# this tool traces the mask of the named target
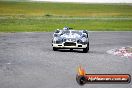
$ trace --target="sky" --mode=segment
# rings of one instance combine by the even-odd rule
[[[34,1],[49,1],[53,2],[51,1],[58,2],[76,2],[89,3],[132,3],[132,0],[31,0]]]

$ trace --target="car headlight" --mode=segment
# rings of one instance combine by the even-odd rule
[[[60,39],[58,37],[54,37],[54,41],[58,41]]]
[[[84,36],[81,40],[82,42],[86,42],[87,40]]]
[[[77,43],[81,44],[83,42],[80,40],[81,39],[77,40]]]
[[[86,43],[87,45],[87,38],[84,37],[80,39],[77,41],[77,43],[85,45]]]
[[[61,38],[55,37],[53,41],[53,42],[57,44],[61,44],[63,42]]]

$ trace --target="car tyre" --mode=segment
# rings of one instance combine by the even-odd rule
[[[55,47],[53,47],[53,51],[57,51],[58,49]]]
[[[89,51],[89,43],[88,43],[86,48],[83,49],[83,52],[86,53]]]

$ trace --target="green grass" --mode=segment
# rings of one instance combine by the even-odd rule
[[[93,31],[99,30],[97,31],[112,31],[110,30],[115,31],[131,31],[132,29],[132,20],[124,20],[126,21],[120,20],[101,20],[96,19],[92,20],[88,19],[83,20],[79,19],[73,19],[75,20],[71,19],[2,19],[4,20],[0,20],[0,31],[3,32],[16,32],[33,31],[52,31],[58,28],[63,28],[65,26],[74,27],[72,28],[79,29],[85,29]]]
[[[103,4],[83,4],[63,3],[44,3],[26,2],[0,2],[0,32],[22,32],[43,31],[47,32],[52,31],[53,31],[58,28],[62,28],[65,26],[74,27],[72,28],[79,29],[85,29],[93,31],[132,31],[132,5],[128,4]],[[77,18],[81,18],[85,18],[87,19],[74,19]],[[73,19],[64,19],[66,18],[75,18]],[[116,19],[110,19],[112,18],[118,18]],[[128,18],[126,19],[121,19],[123,18]],[[102,18],[106,18],[107,19],[102,19]],[[95,19],[90,19],[93,18]]]
[[[24,2],[0,2],[0,15],[15,15],[32,16],[44,16],[48,14],[54,16],[82,16],[99,17],[110,17],[108,16],[117,17],[117,16],[120,17],[132,17],[132,7],[131,5],[123,4],[125,5],[115,4],[112,5],[108,4],[81,4],[59,3],[46,3]]]

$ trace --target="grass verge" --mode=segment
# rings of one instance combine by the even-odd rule
[[[53,31],[58,28],[62,28],[65,26],[73,27],[74,28],[78,30],[80,29],[84,29],[92,31],[132,31],[132,6],[131,4],[84,4],[64,3],[46,3],[28,2],[0,2],[0,32],[27,32],[38,31],[42,31],[46,32]]]

